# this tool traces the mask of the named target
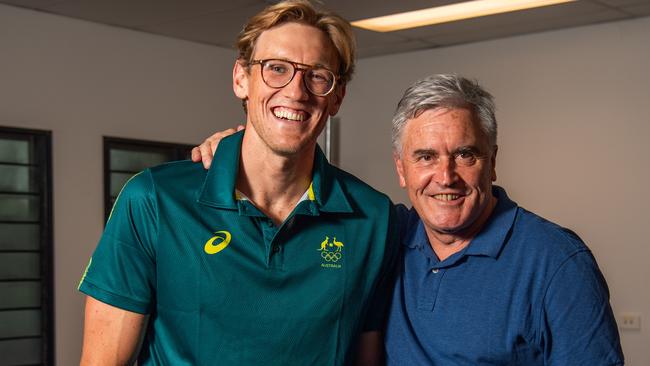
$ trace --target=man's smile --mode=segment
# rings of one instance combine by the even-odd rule
[[[271,109],[273,113],[277,118],[293,121],[302,121],[306,120],[309,116],[309,114],[303,111],[293,109],[285,107],[275,107]]]
[[[458,194],[434,194],[433,197],[434,198],[437,200],[444,201],[452,201],[456,200],[462,196]]]

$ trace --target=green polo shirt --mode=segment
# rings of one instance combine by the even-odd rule
[[[364,330],[380,329],[384,323],[389,279],[397,248],[396,231],[390,224],[393,213],[390,200],[353,176],[329,164],[318,147],[316,152],[312,185],[284,223],[278,227],[249,201],[237,193],[235,187],[243,131],[221,141],[210,170],[205,172],[201,164],[182,161],[147,169],[130,180],[121,193],[79,286],[79,290],[101,301],[126,310],[151,315],[139,361],[141,365],[339,365],[350,361],[358,335]]]

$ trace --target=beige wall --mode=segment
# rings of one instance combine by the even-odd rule
[[[650,122],[645,108],[650,98],[650,45],[650,18],[571,29],[427,51],[361,60],[341,113],[341,165],[401,202],[407,198],[397,185],[391,163],[389,120],[400,94],[409,83],[430,73],[455,72],[478,78],[497,98],[500,125],[498,181],[522,205],[577,231],[593,250],[609,282],[615,312],[634,311],[650,317],[650,293],[644,283],[650,276],[650,247],[641,231],[650,216],[642,210],[650,204],[642,185],[650,179],[646,141],[650,136]],[[230,86],[232,51],[69,19],[0,5],[0,125],[53,130],[56,315],[56,364],[71,365],[79,359],[82,322],[82,297],[76,290],[77,282],[102,230],[102,135],[193,143],[212,132],[243,120],[239,103],[233,98]],[[650,365],[650,326],[640,332],[621,332],[629,366]]]
[[[82,324],[82,297],[75,287],[103,229],[102,135],[195,144],[211,132],[244,120],[240,105],[233,96],[231,86],[231,68],[235,55],[233,51],[131,31],[0,5],[0,125],[51,130],[53,139],[53,172],[54,208],[56,360],[58,365],[73,365],[79,361]]]
[[[650,294],[648,290],[650,247],[644,228],[650,225],[650,197],[646,185],[650,179],[648,140],[650,136],[650,18],[604,24],[431,50],[361,60],[341,113],[341,165],[400,202],[407,198],[398,186],[390,159],[390,119],[399,98],[410,83],[429,74],[454,72],[479,79],[497,98],[499,128],[498,181],[519,204],[578,232],[592,249],[609,283],[614,311],[618,313],[628,311],[642,313],[642,331],[625,331],[621,333],[627,364],[633,366],[650,365]]]

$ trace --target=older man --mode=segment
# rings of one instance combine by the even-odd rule
[[[454,75],[435,75],[414,83],[403,95],[393,119],[393,139],[394,157],[401,186],[407,190],[413,209],[407,211],[402,207],[403,254],[393,295],[385,342],[389,365],[590,365],[622,365],[623,361],[618,332],[609,302],[607,285],[590,251],[574,233],[521,208],[509,198],[503,189],[491,184],[496,180],[497,130],[492,96],[476,83]]]
[[[380,333],[385,317],[388,284],[381,282],[396,249],[396,232],[390,224],[393,211],[390,200],[352,176],[328,164],[315,142],[328,117],[338,113],[354,65],[354,42],[349,24],[338,16],[318,10],[305,1],[284,1],[268,8],[249,20],[238,39],[239,56],[233,69],[233,89],[247,111],[247,129],[223,140],[207,173],[198,163],[178,162],[148,169],[132,178],[118,198],[100,242],[79,285],[87,297],[82,365],[125,365],[135,352],[146,314],[150,314],[139,365],[349,365],[358,344],[362,352],[382,345]],[[363,364],[375,362],[378,352],[364,352],[356,359]]]
[[[385,343],[388,365],[540,365],[575,366],[623,365],[623,359],[618,332],[609,302],[607,285],[590,251],[574,233],[517,206],[502,188],[491,185],[496,179],[497,129],[492,96],[475,82],[455,75],[435,75],[414,83],[403,95],[393,119],[393,139],[394,158],[401,186],[407,190],[414,209],[399,206],[402,252],[398,268],[386,332]],[[203,156],[222,134],[207,139],[202,146]]]

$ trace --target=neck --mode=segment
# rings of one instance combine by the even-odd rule
[[[440,261],[444,260],[450,256],[466,248],[474,237],[479,233],[490,216],[496,205],[497,201],[496,197],[490,195],[488,205],[470,227],[462,229],[457,232],[440,232],[429,228],[425,228],[429,242],[433,250]]]
[[[277,153],[268,148],[257,136],[251,136],[247,131],[244,136],[242,147],[239,171],[236,184],[236,188],[241,192],[277,225],[285,221],[311,183],[315,149],[315,145],[310,145],[298,153],[283,155]]]

